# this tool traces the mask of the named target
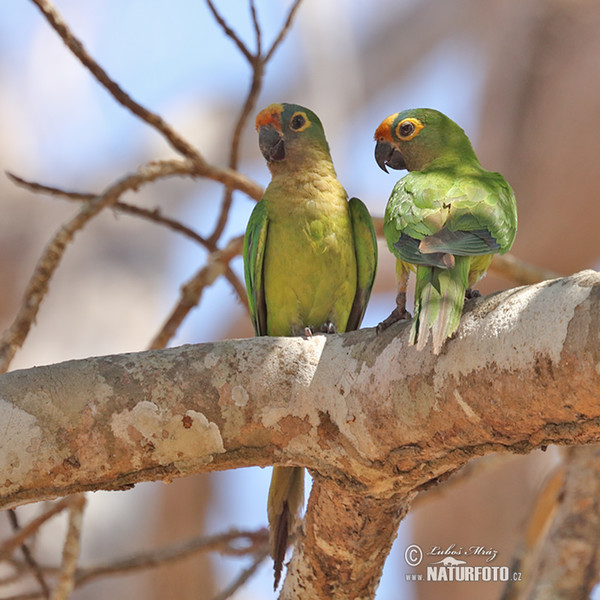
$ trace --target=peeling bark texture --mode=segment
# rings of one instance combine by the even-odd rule
[[[301,585],[314,590],[314,598],[370,598],[396,527],[415,492],[443,478],[473,458],[498,451],[526,452],[550,444],[583,444],[600,440],[600,274],[587,270],[576,275],[468,301],[457,335],[446,343],[439,357],[407,345],[410,322],[398,323],[377,336],[374,329],[310,338],[254,338],[79,360],[8,373],[0,377],[0,505],[1,509],[87,490],[124,488],[142,480],[166,480],[198,472],[258,465],[298,465],[310,468],[315,476],[315,488],[282,597],[292,598]],[[330,578],[331,589],[323,589],[319,574],[333,577],[333,571],[351,582],[357,596],[350,596]],[[366,556],[361,544],[380,549]]]
[[[300,598],[310,598],[316,600],[345,599],[354,600],[374,598],[385,560],[395,539],[400,522],[407,512],[414,494],[407,496],[375,497],[334,480],[315,476],[306,514],[280,597],[281,600],[292,600]]]
[[[600,569],[600,556],[598,552],[598,539],[600,535],[600,461],[600,446],[568,448],[566,459],[566,471],[561,491],[558,495],[557,511],[537,563],[537,572],[530,573],[530,579],[535,582],[534,588],[527,597],[531,600],[586,600],[597,582]]]

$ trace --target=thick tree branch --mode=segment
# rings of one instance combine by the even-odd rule
[[[0,377],[0,408],[3,430],[0,465],[3,483],[0,504],[5,507],[89,489],[113,489],[140,481],[250,465],[303,464],[320,473],[382,495],[404,494],[482,454],[502,450],[525,452],[550,443],[583,443],[600,439],[600,346],[600,275],[590,270],[571,277],[517,289],[469,302],[457,336],[439,358],[406,345],[408,324],[400,324],[377,336],[373,330],[311,338],[262,338],[222,342],[81,360],[8,373]]]
[[[315,476],[305,518],[280,596],[280,600],[294,600],[302,598],[349,600],[374,597],[384,564],[397,533],[398,526],[410,508],[410,503],[415,494],[384,496],[372,496],[359,488],[353,488],[330,479]]]
[[[89,489],[114,489],[145,480],[168,479],[197,472],[267,464],[304,465],[313,471],[316,484],[282,596],[292,598],[298,585],[313,589],[316,598],[351,598],[375,589],[384,558],[376,553],[366,559],[352,534],[384,514],[389,527],[377,526],[376,547],[389,548],[396,526],[415,492],[454,471],[474,457],[500,451],[525,452],[550,444],[580,444],[600,441],[600,273],[586,271],[573,276],[469,301],[458,332],[439,357],[406,345],[409,323],[399,323],[377,336],[374,329],[314,338],[254,338],[74,361],[5,374],[0,377],[0,420],[4,425],[0,450],[1,506],[6,507]],[[321,575],[336,568],[349,573],[358,568],[361,575],[340,588],[323,590]],[[335,541],[349,553],[347,563],[328,561],[323,553]],[[333,528],[326,498],[345,511]]]

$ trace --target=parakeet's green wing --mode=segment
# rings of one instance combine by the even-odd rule
[[[447,252],[456,255],[481,255],[498,252],[505,253],[510,249],[516,235],[517,227],[516,203],[513,191],[499,173],[484,172],[480,177],[467,178],[453,186],[449,194],[452,199],[451,213],[445,229],[430,237],[426,245],[430,252]]]
[[[372,220],[367,208],[360,199],[354,197],[349,200],[349,206],[357,265],[357,288],[356,293],[346,327],[346,331],[358,329],[363,318],[371,293],[375,277],[377,265],[377,242]]]
[[[516,205],[512,191],[500,174],[487,172],[485,176],[456,178],[455,173],[436,173],[414,172],[401,179],[394,189],[386,210],[384,229],[390,250],[399,258],[407,263],[428,265],[446,268],[437,258],[445,253],[457,256],[475,256],[508,251],[516,234]]]
[[[267,210],[263,202],[259,200],[250,217],[245,234],[243,252],[245,277],[248,294],[249,311],[256,335],[267,335],[267,320],[263,276],[263,263],[266,243],[268,224]]]

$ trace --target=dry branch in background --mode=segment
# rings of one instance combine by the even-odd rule
[[[123,559],[115,558],[110,562],[87,566],[78,567],[74,573],[73,580],[75,588],[79,588],[91,582],[104,577],[128,574],[168,565],[203,552],[216,552],[222,555],[233,556],[252,556],[251,566],[241,572],[239,579],[245,574],[244,582],[254,571],[268,552],[268,532],[265,528],[254,531],[231,530],[225,533],[209,536],[203,536],[170,545],[172,546],[141,552]],[[43,592],[33,592],[7,598],[6,600],[21,600],[39,598],[43,597]],[[45,575],[55,577],[61,572],[55,567],[44,566],[40,567]],[[223,593],[228,590],[233,594],[235,581],[219,596],[224,598]],[[71,501],[70,497],[60,501],[62,511],[66,506],[62,505]],[[17,567],[25,566],[17,563]],[[247,573],[251,568],[253,572]]]
[[[0,342],[0,374],[8,369],[15,354],[24,342],[37,315],[41,304],[47,293],[50,280],[60,264],[66,248],[77,232],[102,210],[116,202],[125,191],[131,190],[158,179],[179,174],[186,170],[183,161],[163,161],[150,163],[142,166],[134,173],[126,176],[114,183],[103,193],[85,204],[74,217],[62,226],[47,245],[38,261],[24,293],[24,299],[12,324],[4,333]]]
[[[546,445],[591,443],[600,440],[600,378],[596,370],[600,360],[600,274],[587,271],[573,276],[469,301],[459,331],[439,358],[407,346],[407,324],[398,324],[379,336],[372,330],[311,338],[256,338],[81,360],[5,374],[0,379],[2,422],[8,423],[0,468],[8,477],[0,495],[4,507],[91,489],[113,489],[140,481],[172,478],[202,471],[271,464],[308,466],[316,475],[317,491],[373,516],[385,512],[389,518],[378,529],[378,547],[387,548],[413,493],[437,478],[449,474],[473,458],[500,451],[527,452]],[[331,531],[325,503],[311,497],[299,547],[303,551],[293,557],[284,597],[297,598],[299,585],[313,597],[321,597],[323,581],[335,582],[340,564],[323,563],[318,548],[334,543],[340,554],[353,542],[347,536],[365,516],[352,510],[337,515],[336,531]],[[360,557],[362,578],[334,585],[330,598],[353,598],[361,590],[374,590],[383,560],[378,556]]]
[[[75,586],[74,579],[80,552],[84,508],[86,501],[84,494],[77,494],[69,497],[68,520],[66,539],[63,547],[62,562],[58,577],[58,582],[53,591],[52,600],[68,600]]]
[[[182,322],[191,310],[198,305],[204,289],[212,283],[229,268],[229,263],[233,258],[241,253],[243,244],[243,235],[231,240],[223,250],[218,250],[210,254],[207,264],[198,271],[181,289],[181,296],[179,300],[165,323],[149,345],[150,349],[164,348],[175,334]],[[243,297],[245,306],[247,306],[247,298],[244,290],[236,289],[238,296]]]

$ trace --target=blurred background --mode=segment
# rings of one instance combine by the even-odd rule
[[[361,197],[374,216],[382,216],[390,190],[399,175],[382,173],[373,160],[373,131],[385,116],[408,107],[427,106],[443,111],[465,128],[484,167],[502,172],[516,191],[519,209],[519,231],[512,254],[563,275],[600,265],[600,3],[594,0],[328,0],[303,0],[289,34],[268,65],[257,106],[243,133],[240,171],[266,186],[270,177],[259,152],[253,125],[254,114],[271,102],[288,101],[311,107],[324,123],[339,178],[350,194]],[[0,327],[10,326],[37,258],[55,231],[79,209],[74,203],[18,189],[3,171],[64,189],[96,193],[147,161],[174,156],[162,137],[118,105],[69,52],[35,6],[27,0],[3,0],[0,33]],[[138,101],[164,118],[212,163],[225,167],[232,133],[251,81],[248,64],[215,21],[205,4],[198,0],[56,0],[57,8],[93,57]],[[153,223],[108,210],[92,221],[69,246],[31,333],[11,368],[23,368],[75,358],[145,349],[178,299],[180,287],[206,262],[206,251],[195,243]],[[403,525],[385,569],[377,599],[499,599],[498,584],[406,583],[405,547],[414,542],[423,548],[478,545],[499,551],[493,565],[509,565],[537,489],[557,458],[553,448],[544,454],[506,458],[417,506]],[[132,491],[89,494],[83,540],[82,564],[110,560],[205,533],[264,526],[270,470],[255,468],[137,486]],[[94,582],[73,593],[78,600],[108,597],[210,599],[249,562],[197,554],[175,566]],[[122,199],[161,212],[208,236],[216,222],[223,194],[221,186],[204,180],[167,179]],[[204,292],[200,305],[189,315],[170,345],[252,336],[249,318],[223,277]],[[382,244],[376,288],[363,326],[374,326],[394,308],[393,260]],[[220,1],[215,3],[233,29],[254,49],[254,30],[247,3]],[[289,10],[289,3],[255,0],[266,46],[275,38]],[[59,563],[65,523],[59,518],[46,525],[36,547],[46,562]],[[242,234],[255,202],[236,192],[223,240]],[[255,578],[233,596],[238,600],[273,597],[270,563],[265,563]],[[478,287],[484,294],[515,285],[491,272]],[[23,522],[40,510],[30,505],[18,511]],[[0,534],[8,534],[8,521],[0,514]],[[17,587],[4,587],[0,598],[20,592]],[[241,276],[241,257],[231,263]]]

